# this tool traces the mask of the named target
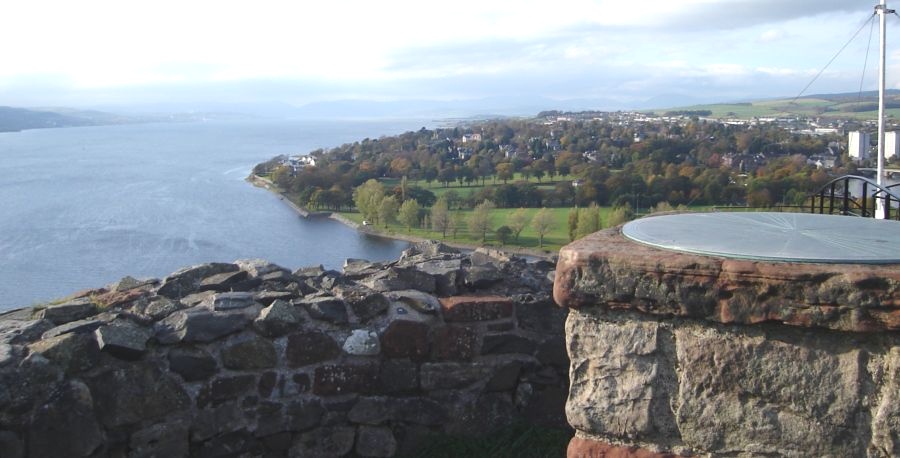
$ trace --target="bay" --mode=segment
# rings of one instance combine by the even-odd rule
[[[280,154],[298,154],[357,140],[395,134],[429,125],[427,121],[284,121],[258,120],[246,121],[147,124],[36,130],[0,134],[0,310],[41,303],[83,289],[103,286],[128,275],[136,277],[160,277],[186,266],[207,262],[231,262],[238,259],[263,258],[289,268],[320,264],[337,269],[347,257],[381,260],[396,258],[409,244],[362,234],[330,219],[302,219],[274,194],[252,186],[244,180],[255,164]]]

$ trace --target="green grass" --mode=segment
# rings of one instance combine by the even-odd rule
[[[572,436],[572,432],[561,430],[537,427],[524,424],[517,424],[482,438],[457,437],[444,435],[435,435],[428,438],[427,443],[409,456],[420,458],[456,458],[460,457],[475,458],[546,458],[565,457],[568,443]]]
[[[563,246],[570,243],[568,235],[568,214],[571,208],[548,208],[554,217],[555,226],[551,232],[545,235],[543,248],[540,248],[538,235],[530,225],[524,229],[520,235],[518,242],[513,238],[507,243],[506,247],[517,247],[533,249],[542,249],[546,251],[557,251]],[[441,233],[414,227],[411,231],[398,224],[392,224],[386,228],[381,224],[374,228],[378,231],[387,235],[407,235],[421,238],[442,240],[471,245],[480,245],[501,246],[493,232],[489,233],[483,244],[480,235],[470,233],[468,227],[462,227],[454,238],[448,230],[447,237],[442,239]],[[491,214],[494,230],[503,225],[507,225],[507,218],[517,209],[493,209]],[[362,223],[362,215],[355,212],[342,212],[341,215],[357,223]],[[611,211],[611,207],[601,207],[601,218],[603,222],[607,221]],[[539,209],[535,208],[525,209],[530,221]],[[472,210],[453,210],[462,214],[465,221]]]
[[[505,184],[501,181],[487,178],[482,186],[481,180],[474,181],[470,184],[464,184],[460,185],[457,181],[451,182],[449,186],[444,186],[443,183],[433,182],[429,184],[422,180],[418,180],[410,183],[424,188],[434,193],[437,198],[451,190],[455,191],[460,197],[464,199],[486,187],[495,186]],[[575,178],[570,175],[558,175],[553,177],[544,176],[539,182],[535,177],[530,177],[527,181],[536,185],[538,189],[549,190],[553,189],[558,182],[563,181],[570,181]],[[399,180],[393,179],[385,179],[381,182],[390,188],[399,184]],[[507,184],[512,184],[518,181],[526,181],[520,173],[515,173],[513,179],[508,180]]]

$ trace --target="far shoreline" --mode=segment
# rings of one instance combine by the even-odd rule
[[[514,255],[525,256],[544,259],[551,259],[555,253],[532,248],[516,247],[511,248],[507,246],[500,247],[489,245],[478,245],[434,239],[429,239],[415,236],[392,233],[387,234],[372,228],[363,226],[348,219],[336,212],[313,212],[295,203],[282,193],[274,183],[251,172],[247,179],[252,185],[271,192],[303,218],[318,217],[325,217],[345,225],[365,235],[415,243],[423,242],[429,240],[436,240],[448,246],[465,250],[473,251],[479,248],[487,248],[502,251]]]

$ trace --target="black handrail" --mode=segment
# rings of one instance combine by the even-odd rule
[[[894,190],[899,184],[887,186],[878,185],[874,180],[865,177],[850,175],[846,175],[834,179],[825,184],[815,193],[808,195],[810,213],[833,214],[837,211],[841,215],[869,217],[875,217],[875,210],[880,199],[883,203],[885,210],[885,219],[896,219],[900,222],[900,210],[894,207],[894,203],[900,203],[900,193]],[[862,194],[859,198],[853,197],[849,191],[851,181],[861,182]],[[869,191],[870,186],[874,190],[870,196]],[[842,185],[842,190],[838,191],[838,185]]]

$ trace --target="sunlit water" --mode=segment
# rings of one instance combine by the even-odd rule
[[[331,220],[303,220],[274,195],[244,182],[253,165],[279,154],[302,153],[368,137],[375,138],[422,127],[424,121],[334,122],[247,121],[171,124],[158,124],[37,130],[0,134],[0,310],[29,305],[63,296],[78,290],[106,285],[124,276],[161,277],[184,266],[211,261],[229,262],[244,258],[264,258],[289,268],[318,264],[337,269],[347,257],[381,260],[395,258],[408,244],[364,235]]]

